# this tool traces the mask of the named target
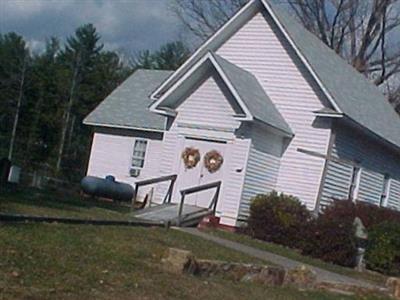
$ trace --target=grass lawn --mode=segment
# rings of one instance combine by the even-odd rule
[[[130,207],[121,205],[110,202],[97,201],[77,196],[66,195],[60,192],[44,191],[36,189],[22,188],[12,189],[0,191],[0,213],[25,214],[41,216],[63,217],[95,219],[118,220],[122,220],[129,219]]]
[[[267,288],[260,285],[245,283],[237,283],[220,278],[198,278],[190,276],[170,274],[161,268],[160,261],[169,246],[190,250],[198,257],[240,262],[263,263],[255,259],[181,232],[157,228],[143,228],[50,224],[0,224],[0,299],[222,299],[357,299],[320,292],[301,292],[288,288]],[[130,207],[104,202],[92,201],[55,192],[43,191],[35,189],[12,189],[0,191],[0,213],[14,213],[44,216],[118,220],[129,219]],[[263,244],[244,237],[221,232],[213,232],[226,238],[238,240],[244,243],[251,243],[257,247]],[[280,254],[286,250],[290,254],[290,250],[274,248]],[[379,299],[372,296],[364,299]]]
[[[214,235],[230,240],[234,241],[256,248],[263,250],[289,258],[310,265],[323,269],[352,277],[367,280],[379,284],[385,284],[387,277],[384,276],[377,273],[369,272],[365,272],[361,273],[349,268],[347,268],[325,262],[324,261],[301,255],[300,253],[292,249],[276,244],[254,239],[247,235],[228,232],[220,230],[208,230],[207,232]]]
[[[186,275],[172,275],[161,268],[160,261],[168,247],[176,247],[191,250],[197,257],[242,262],[257,262],[251,258],[239,253],[177,231],[155,228],[112,227],[54,224],[26,224],[10,225],[2,224],[0,228],[0,299],[190,299],[349,299],[361,299],[320,292],[301,292],[286,288],[267,288],[261,285],[246,283],[237,283],[220,278],[199,278]],[[379,299],[372,296],[363,299]]]

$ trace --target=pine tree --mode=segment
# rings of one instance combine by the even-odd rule
[[[136,56],[131,59],[131,64],[133,68],[138,69],[138,68],[145,69],[175,70],[181,65],[185,62],[185,60],[189,57],[190,53],[189,49],[180,41],[176,41],[161,46],[157,51],[151,52],[148,50],[141,51],[136,54]]]

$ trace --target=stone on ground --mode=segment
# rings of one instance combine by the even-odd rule
[[[310,289],[314,287],[317,281],[317,276],[315,272],[309,268],[303,265],[300,266],[287,272],[285,280],[285,284],[291,285],[296,287],[300,289]]]
[[[184,273],[194,259],[193,254],[189,251],[184,250],[175,248],[169,248],[168,250],[167,257],[162,260],[162,262],[165,268],[169,271],[175,273],[180,274]]]
[[[190,251],[173,248],[169,248],[167,255],[162,261],[164,267],[167,271],[179,274],[185,273],[197,276],[207,277],[216,276],[222,276],[225,278],[236,281],[242,281],[255,282],[270,286],[279,286],[283,285],[286,271],[283,268],[279,267],[227,262],[214,260],[204,260],[196,259]]]
[[[400,278],[391,277],[390,279],[389,277],[386,283],[386,287],[389,289],[390,294],[391,293],[395,299],[400,299]]]

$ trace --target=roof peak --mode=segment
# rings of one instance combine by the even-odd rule
[[[172,75],[152,93],[152,98],[157,99],[164,93],[200,59],[210,50],[216,50],[258,12],[265,12],[267,16],[278,28],[277,34],[281,34],[288,42],[301,62],[306,68],[323,93],[337,112],[342,113],[369,131],[382,138],[400,149],[400,118],[377,87],[367,80],[342,58],[290,16],[279,6],[268,0],[251,0],[241,9],[209,39]]]

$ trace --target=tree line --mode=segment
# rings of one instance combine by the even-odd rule
[[[100,35],[91,23],[78,27],[63,45],[58,38],[52,37],[47,40],[44,51],[33,54],[23,37],[13,32],[0,35],[0,158],[6,157],[26,171],[42,171],[47,175],[75,181],[80,179],[85,173],[91,145],[91,128],[82,124],[84,117],[91,111],[124,80],[137,68],[174,69],[181,64],[190,51],[180,42],[174,42],[164,45],[157,51],[141,51],[127,61],[123,61],[117,52],[105,50]]]

